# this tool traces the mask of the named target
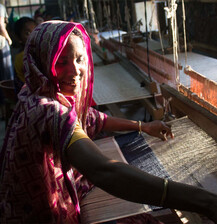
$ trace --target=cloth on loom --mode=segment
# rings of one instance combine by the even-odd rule
[[[169,178],[168,174],[161,163],[156,156],[148,144],[145,140],[144,137],[137,132],[132,132],[122,135],[116,136],[115,139],[117,142],[125,158],[129,164],[134,166],[144,171],[152,174],[158,176],[165,178]]]
[[[203,185],[204,179],[209,175],[217,173],[217,142],[197,125],[188,118],[184,117],[174,121],[175,122],[171,122],[172,128],[175,138],[165,141],[162,145],[162,141],[149,137],[151,136],[146,135],[145,138],[154,153],[168,173],[172,180],[202,187],[208,187]],[[213,182],[217,182],[217,178],[213,178]],[[217,193],[216,189],[214,193]]]
[[[137,132],[133,132],[122,135],[119,135],[114,138],[117,142],[120,148],[122,153],[126,160],[129,164],[138,168],[144,171],[153,175],[168,179],[170,178],[167,172],[152,150],[148,144],[145,140],[144,137]],[[161,209],[160,207],[152,206],[148,206],[153,210]]]

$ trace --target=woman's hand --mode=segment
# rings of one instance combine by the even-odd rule
[[[215,193],[214,197],[213,202],[210,203],[208,207],[208,211],[209,210],[205,215],[210,219],[216,224],[217,224],[217,196]]]
[[[168,124],[162,121],[156,120],[151,122],[146,123],[142,122],[141,127],[143,132],[145,132],[150,135],[156,137],[157,137],[163,140],[163,141],[167,140],[167,136],[171,136],[169,137],[174,138],[174,136],[171,129],[171,125]]]

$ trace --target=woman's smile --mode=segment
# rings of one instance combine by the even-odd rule
[[[60,85],[67,85],[75,87],[78,85],[78,81],[72,80],[74,81],[62,81],[61,80]]]
[[[56,69],[57,77],[59,84],[60,91],[65,95],[69,96],[73,96],[76,95],[80,88],[82,78],[84,77],[87,72],[87,60],[86,51],[82,41],[80,37],[76,36],[73,36],[73,38],[69,38],[67,43],[61,54],[60,54],[59,58],[56,63]]]

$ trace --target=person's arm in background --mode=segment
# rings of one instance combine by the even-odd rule
[[[12,41],[6,29],[5,22],[5,17],[2,15],[1,15],[0,16],[0,35],[4,36],[8,42],[10,46],[12,43]],[[3,11],[1,8],[1,14],[2,14],[2,11]],[[1,7],[3,7],[2,5]]]
[[[161,202],[164,189],[164,181],[163,179],[149,174],[129,165],[108,158],[101,153],[100,149],[96,146],[94,142],[89,139],[81,139],[70,145],[70,146],[66,151],[66,157],[69,163],[85,176],[90,181],[95,185],[115,196],[123,199],[139,203],[161,206]],[[216,223],[217,223],[217,195],[209,192],[203,189],[169,180],[166,197],[164,203],[163,202],[164,207],[174,208],[193,212],[197,212],[205,215]]]
[[[161,138],[159,139],[166,140],[167,138],[167,136],[169,136],[173,138],[173,135],[171,131],[171,126],[168,124],[164,122],[157,120],[154,121],[145,123],[146,122],[141,122],[141,131],[145,132],[150,135],[156,137]],[[139,122],[137,121],[130,120],[114,117],[112,117],[108,116],[105,123],[103,130],[106,131],[134,131],[139,131]]]

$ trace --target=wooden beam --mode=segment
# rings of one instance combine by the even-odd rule
[[[148,98],[146,99],[141,100],[141,103],[149,113],[152,116],[153,120],[162,120],[164,115],[164,110],[162,106],[158,104],[157,105],[154,98]]]
[[[215,107],[208,102],[198,96],[198,95],[191,91],[189,89],[182,85],[181,86],[180,84],[179,89],[180,92],[191,100],[197,103],[203,107],[210,111],[216,115],[217,115],[217,107]]]
[[[217,131],[216,133],[217,127],[217,116],[212,113],[191,100],[175,89],[166,84],[165,84],[160,85],[160,86],[162,94],[163,97],[168,100],[170,99],[170,104],[172,108],[172,112],[177,111],[183,114],[188,116],[193,122],[203,129],[203,130],[217,141]]]

